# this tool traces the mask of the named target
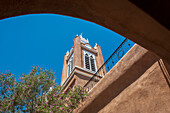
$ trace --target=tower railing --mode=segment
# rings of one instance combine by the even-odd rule
[[[86,91],[90,91],[103,77],[107,74],[118,61],[128,52],[133,45],[135,43],[130,42],[130,40],[126,39],[119,45],[119,46],[112,54],[105,62],[98,70],[93,76],[84,86],[84,89],[85,87]]]

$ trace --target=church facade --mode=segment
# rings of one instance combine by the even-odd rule
[[[82,37],[82,33],[79,37],[78,34],[74,39],[74,45],[70,50],[70,51],[65,54],[64,59],[63,68],[62,72],[61,85],[63,88],[63,89],[67,91],[68,89],[74,87],[75,85],[79,85],[83,87],[96,72],[104,63],[103,55],[102,54],[101,48],[100,46],[96,44],[94,47],[94,48],[89,44],[89,40]]]

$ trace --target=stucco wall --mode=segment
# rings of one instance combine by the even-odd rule
[[[110,102],[102,109],[98,112],[101,113],[170,113],[170,106],[169,108],[170,102],[170,90],[167,84],[162,71],[158,62],[155,62],[138,80],[133,83],[123,91],[116,97]]]
[[[160,65],[160,58],[156,56],[156,55],[145,49],[137,45],[136,45],[121,59],[99,83],[91,90],[89,98],[78,107],[74,112],[77,113],[94,113],[98,112],[103,113],[165,113],[170,112],[168,105],[170,105],[170,90],[167,82],[165,78],[165,73]]]

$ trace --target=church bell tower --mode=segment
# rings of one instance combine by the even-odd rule
[[[96,72],[101,66],[104,62],[103,56],[101,51],[101,47],[100,46],[96,44],[94,47],[94,48],[89,44],[89,40],[82,37],[82,33],[81,35],[78,36],[78,34],[74,39],[74,45],[70,50],[70,51],[65,54],[64,59],[62,74],[61,82],[61,86],[66,90],[70,87],[74,87],[74,85],[79,85],[83,87],[88,81]]]

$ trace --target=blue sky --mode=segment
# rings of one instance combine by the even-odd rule
[[[118,46],[125,38],[121,36],[112,31],[105,28],[94,23],[79,19],[71,17],[53,14],[33,14],[29,15],[24,15],[0,20],[0,52],[1,50],[0,59],[0,69],[2,72],[9,71],[13,73],[17,79],[19,78],[22,73],[29,73],[33,65],[42,66],[47,69],[51,69],[56,72],[57,78],[57,82],[60,83],[60,78],[61,80],[63,62],[65,53],[74,45],[73,39],[77,34],[80,35],[83,31],[83,37],[89,40],[90,46],[91,44],[93,48],[96,43],[101,46],[102,51],[105,61],[109,57]]]

